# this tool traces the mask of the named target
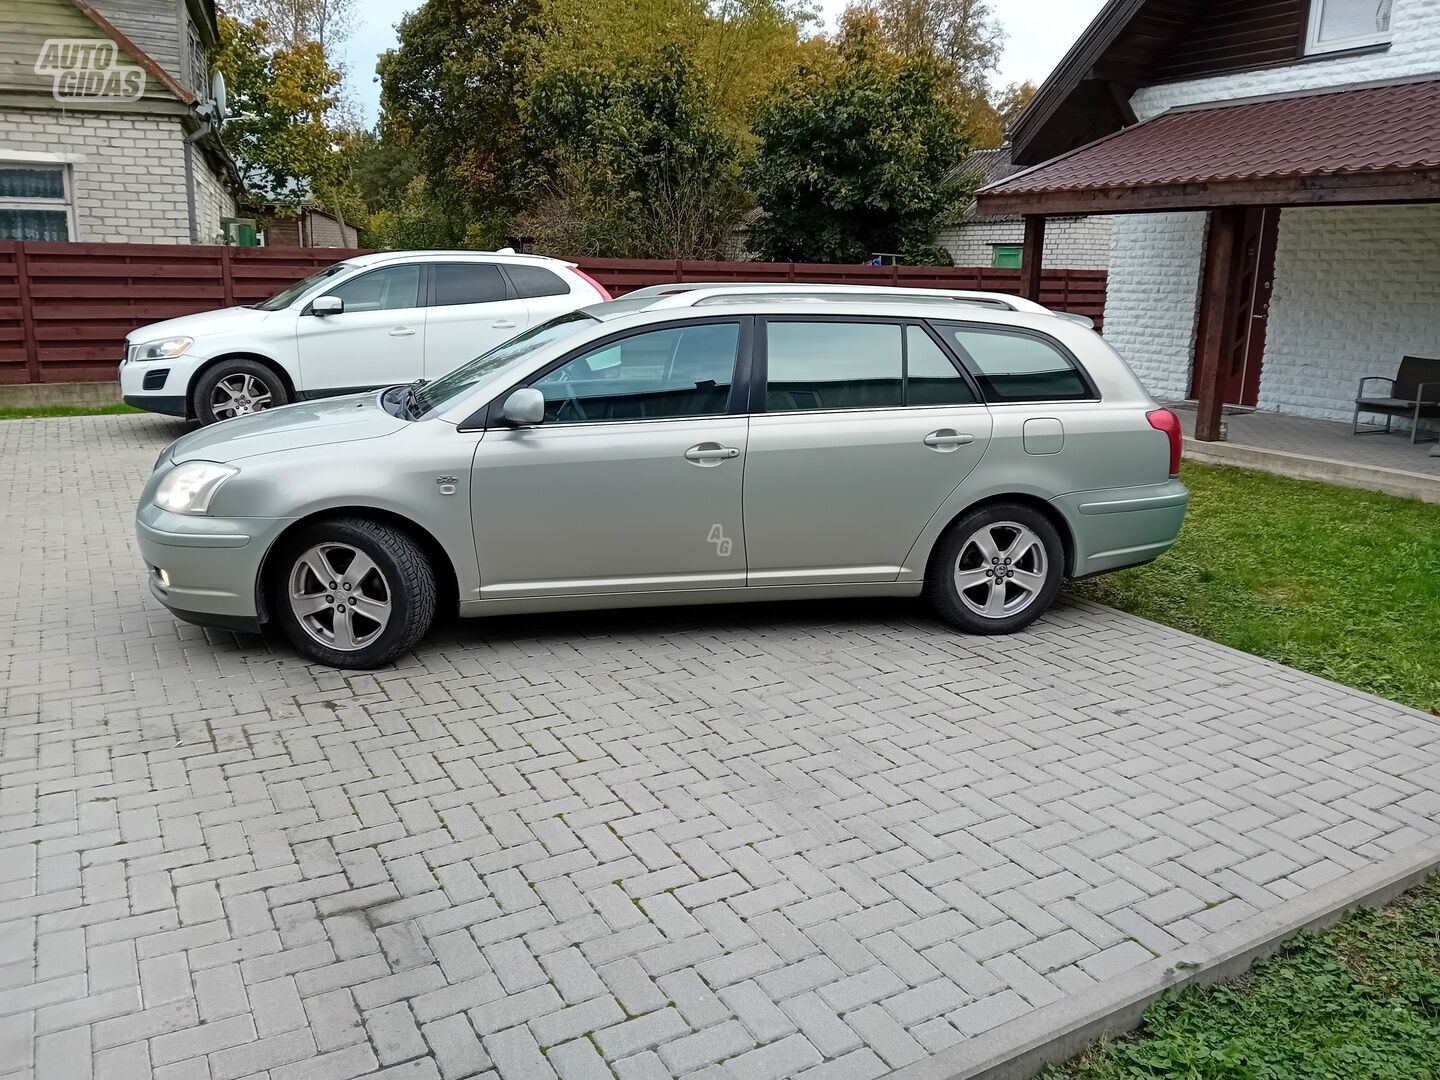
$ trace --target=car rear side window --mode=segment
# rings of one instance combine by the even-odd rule
[[[530,298],[569,294],[570,290],[567,284],[556,274],[542,267],[519,264],[510,264],[505,269],[519,297]]]
[[[902,325],[895,323],[770,321],[766,328],[767,380],[766,409],[772,412],[900,407],[904,403]]]
[[[944,338],[955,346],[973,372],[987,402],[1000,404],[1091,399],[1095,396],[1086,379],[1067,354],[1056,345],[1038,335],[940,322],[936,327]]]
[[[911,325],[906,328],[906,405],[913,406],[961,405],[978,404],[977,399],[969,383],[946,354],[920,326]]]
[[[448,306],[491,302],[505,299],[507,294],[505,282],[499,269],[493,263],[432,263],[433,282],[432,287],[432,306]]]

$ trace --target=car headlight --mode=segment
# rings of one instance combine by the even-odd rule
[[[175,358],[182,355],[193,345],[194,339],[188,336],[178,336],[156,341],[129,346],[129,359],[133,361],[146,361]]]
[[[189,461],[179,465],[162,480],[156,490],[153,501],[159,508],[175,513],[201,515],[205,514],[215,493],[224,482],[239,471],[236,467],[208,461]]]

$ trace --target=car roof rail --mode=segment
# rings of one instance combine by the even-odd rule
[[[737,303],[779,300],[844,300],[907,301],[923,303],[958,302],[1012,312],[1056,314],[1036,302],[1009,294],[988,291],[921,288],[903,286],[773,282],[677,283],[652,285],[625,293],[626,298],[655,297],[655,307],[690,307],[726,303]]]

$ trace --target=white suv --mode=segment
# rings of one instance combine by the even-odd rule
[[[119,374],[123,400],[133,406],[208,424],[291,402],[438,377],[534,325],[566,312],[611,299],[608,291],[570,262],[502,252],[444,251],[383,252],[355,257],[325,268],[260,304],[206,312],[143,326],[128,335]]]

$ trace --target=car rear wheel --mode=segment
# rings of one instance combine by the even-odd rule
[[[297,650],[312,659],[341,668],[375,668],[417,644],[433,621],[437,600],[436,576],[424,552],[410,536],[390,526],[362,518],[343,518],[305,526],[282,550],[271,574],[271,605],[278,622]]]
[[[1050,607],[1062,583],[1064,572],[1064,548],[1056,528],[1042,512],[1021,504],[994,504],[969,513],[954,523],[943,537],[931,563],[926,584],[927,599],[943,618],[965,631],[978,634],[1007,634],[1029,625]]]
[[[274,371],[265,365],[253,360],[236,359],[221,362],[206,371],[196,388],[193,405],[196,416],[202,424],[206,425],[287,404],[289,399],[285,384]]]

